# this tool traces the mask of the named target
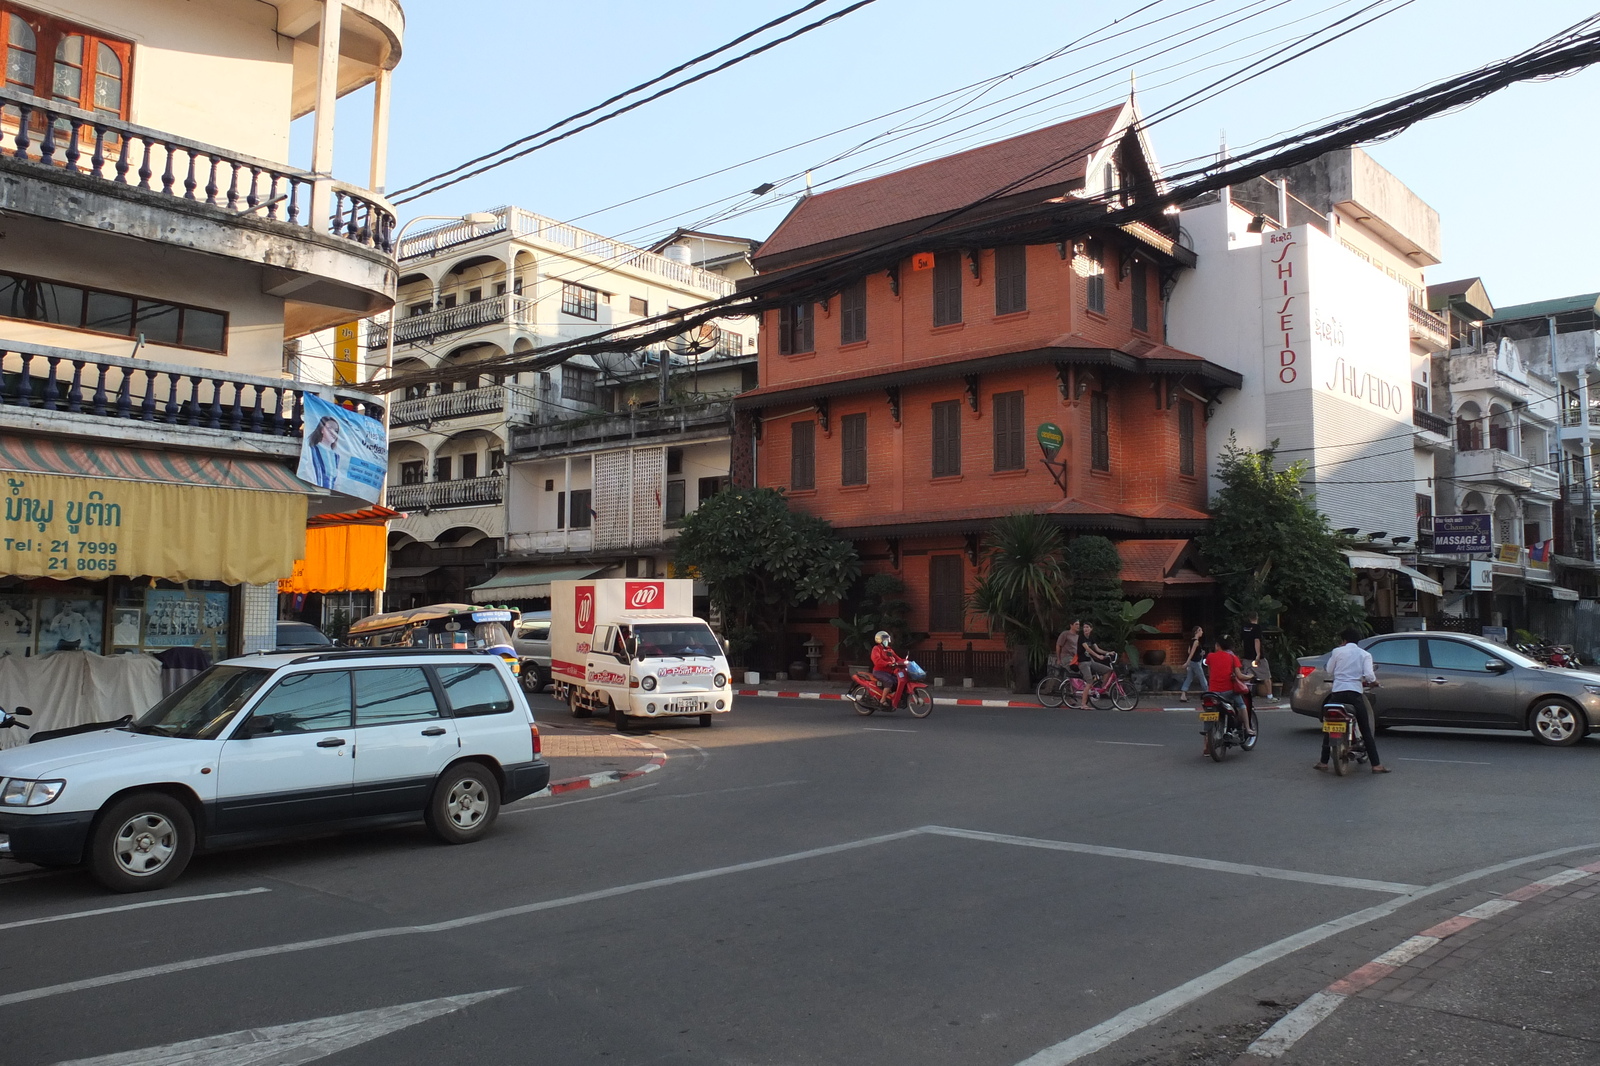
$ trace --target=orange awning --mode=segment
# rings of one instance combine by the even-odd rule
[[[384,589],[387,558],[387,531],[384,525],[346,524],[310,528],[306,530],[306,558],[295,561],[293,576],[278,583],[280,593],[319,593],[345,591],[380,591]]]

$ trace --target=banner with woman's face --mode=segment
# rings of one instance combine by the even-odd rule
[[[302,479],[323,488],[375,503],[379,500],[387,466],[387,445],[385,427],[376,419],[348,410],[307,391],[303,401],[303,445],[297,474]]]

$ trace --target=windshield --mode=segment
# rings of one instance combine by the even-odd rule
[[[134,732],[186,739],[213,739],[221,733],[233,716],[272,674],[271,670],[231,666],[216,666],[202,673],[159,702],[126,728]]]
[[[693,623],[639,624],[634,626],[634,640],[640,658],[702,656],[712,658],[721,654],[721,648],[708,626],[702,622]]]

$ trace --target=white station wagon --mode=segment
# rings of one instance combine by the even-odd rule
[[[86,864],[97,879],[117,892],[162,888],[180,875],[194,851],[253,842],[302,832],[423,820],[438,839],[452,844],[476,841],[490,830],[501,805],[543,790],[550,775],[530,709],[510,670],[498,655],[474,652],[336,651],[311,654],[266,654],[217,663],[128,725],[49,739],[0,752],[0,830],[14,859],[47,866]]]

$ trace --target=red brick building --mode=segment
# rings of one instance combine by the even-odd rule
[[[920,648],[1001,649],[1004,641],[962,606],[975,578],[980,540],[992,519],[1023,509],[1050,514],[1070,533],[1098,533],[1121,541],[1127,592],[1161,599],[1153,620],[1174,638],[1186,620],[1183,601],[1209,593],[1208,582],[1195,572],[1191,539],[1205,523],[1205,419],[1209,398],[1240,383],[1236,373],[1164,345],[1163,298],[1177,273],[1194,262],[1171,220],[1106,226],[1067,241],[1019,245],[1006,241],[1007,221],[1054,201],[1159,202],[1159,178],[1129,104],[805,199],[796,205],[753,260],[765,278],[817,267],[893,240],[926,236],[936,247],[946,213],[1011,187],[960,219],[970,238],[976,213],[985,234],[960,250],[909,254],[894,267],[863,276],[842,262],[832,294],[765,313],[761,328],[758,387],[737,400],[752,437],[745,480],[786,489],[792,505],[825,518],[856,543],[869,572],[892,570],[908,585],[913,630],[930,634]],[[1062,428],[1063,485],[1042,461],[1035,433],[1043,422]]]

